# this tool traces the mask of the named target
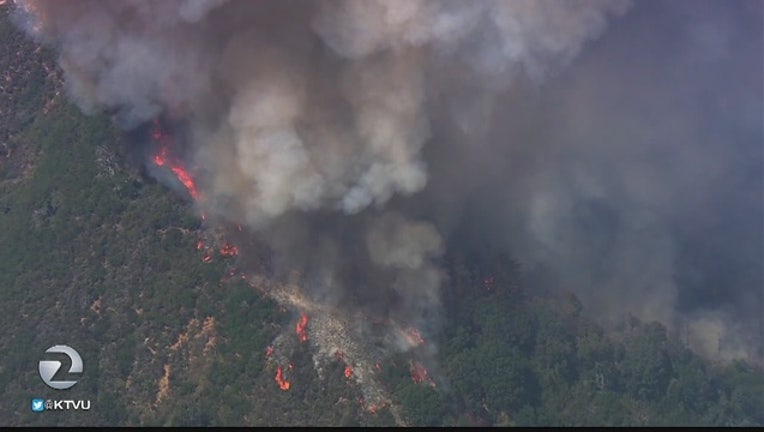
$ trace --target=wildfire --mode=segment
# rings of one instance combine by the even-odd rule
[[[170,141],[166,135],[162,131],[158,121],[155,120],[151,135],[154,140],[160,143],[161,147],[158,153],[154,157],[154,163],[158,166],[162,167],[168,165],[170,169],[176,177],[184,186],[195,201],[199,198],[199,192],[192,177],[181,164],[168,162],[168,148]]]
[[[156,141],[164,141],[166,137],[163,132],[160,125],[158,120],[154,118],[153,123],[153,127],[151,132],[152,138]]]
[[[353,370],[351,366],[350,365],[346,365],[344,369],[344,376],[348,379],[350,379],[351,378],[353,374]]]
[[[307,314],[303,313],[300,318],[300,319],[297,323],[296,328],[296,332],[300,342],[307,342],[308,338],[307,330],[308,318]]]
[[[235,267],[233,267],[228,269],[225,276],[220,279],[220,284],[226,284],[230,282],[234,279],[238,277],[242,280],[247,280],[247,274],[240,274],[238,269]]]
[[[484,279],[484,286],[487,291],[492,291],[495,285],[495,278],[492,276],[488,276],[488,277]]]
[[[229,244],[226,244],[222,246],[220,250],[220,254],[227,257],[230,257],[238,255],[238,250],[237,246]]]
[[[199,198],[199,193],[196,187],[193,179],[183,167],[179,165],[171,167],[171,169],[178,179],[186,188],[193,199],[196,200]]]
[[[167,154],[167,148],[169,144],[167,138],[163,133],[159,124],[158,120],[154,120],[151,135],[152,139],[157,142],[161,145],[159,153],[154,156],[154,161],[156,165],[160,166],[164,166],[166,162]]]
[[[381,401],[377,404],[372,403],[367,406],[365,401],[363,397],[359,397],[358,401],[361,408],[366,410],[372,414],[375,414],[380,410],[386,407],[387,405],[386,401]]]
[[[386,407],[386,403],[384,401],[377,405],[372,404],[368,407],[368,411],[372,414],[375,414],[380,410]]]
[[[283,374],[283,370],[281,366],[278,366],[276,371],[275,380],[278,384],[281,390],[286,391],[290,389],[290,383],[284,379]]]
[[[410,366],[410,372],[411,378],[414,383],[421,383],[426,381],[431,385],[429,386],[435,387],[435,383],[431,378],[427,370],[421,363],[417,362],[413,362]]]
[[[212,256],[209,252],[205,252],[205,253],[202,258],[202,262],[207,263],[211,262],[212,260]]]
[[[156,165],[161,167],[165,165],[165,153],[166,153],[165,149],[161,149],[163,150],[158,154],[154,156],[154,162]]]
[[[196,248],[198,250],[202,250],[204,247],[204,242],[201,240],[200,239],[197,243]]]
[[[409,327],[409,328],[402,332],[403,336],[406,340],[411,346],[417,346],[421,345],[425,343],[425,341],[421,334],[417,329],[413,327]]]

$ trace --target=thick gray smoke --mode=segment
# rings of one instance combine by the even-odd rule
[[[192,162],[200,168],[201,207],[208,214],[247,224],[268,238],[285,269],[299,269],[315,300],[331,305],[354,301],[404,321],[421,321],[437,310],[442,273],[437,264],[448,236],[466,224],[484,241],[496,243],[532,265],[546,286],[573,290],[604,317],[629,313],[689,331],[703,350],[721,352],[720,339],[736,357],[745,351],[742,336],[761,329],[762,281],[761,222],[762,54],[760,2],[631,3],[617,0],[564,0],[192,1],[120,1],[19,2],[18,20],[33,35],[57,48],[70,94],[85,111],[110,110],[126,128],[133,127],[163,114],[190,126]]]

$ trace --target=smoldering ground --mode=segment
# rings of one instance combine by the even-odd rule
[[[268,239],[284,272],[298,268],[314,300],[330,304],[357,303],[402,320],[427,324],[438,309],[443,273],[438,263],[448,239],[468,226],[471,240],[496,245],[528,263],[538,288],[576,291],[590,311],[606,319],[631,313],[685,331],[696,347],[710,355],[738,357],[761,349],[762,296],[762,4],[752,1],[713,2],[531,1],[388,1],[353,2],[127,1],[18,2],[16,19],[32,35],[58,49],[70,95],[87,113],[109,108],[127,129],[163,114],[190,126],[188,159],[201,168],[199,183],[206,199],[198,205],[209,215],[247,225]]]

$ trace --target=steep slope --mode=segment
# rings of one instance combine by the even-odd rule
[[[397,421],[388,407],[372,412],[360,409],[361,388],[346,378],[347,371],[339,359],[318,377],[309,344],[300,344],[294,331],[297,314],[273,303],[241,280],[223,281],[235,259],[216,253],[208,263],[196,243],[206,234],[189,201],[143,174],[126,141],[105,115],[86,117],[65,101],[50,53],[25,40],[7,20],[8,5],[0,7],[0,64],[4,73],[0,95],[0,280],[0,319],[5,331],[0,336],[0,387],[3,397],[0,414],[5,425],[392,425]],[[711,364],[694,354],[660,325],[627,320],[615,339],[585,316],[585,306],[572,296],[561,299],[535,298],[525,290],[522,268],[507,257],[451,251],[446,266],[450,276],[444,290],[445,306],[439,337],[427,343],[437,347],[436,364],[421,365],[402,353],[379,366],[381,377],[408,425],[763,425],[764,385],[762,371],[741,361],[727,366]],[[55,344],[73,345],[83,356],[86,370],[77,386],[62,393],[47,388],[38,377],[37,364],[46,348]],[[92,403],[90,412],[30,412],[31,397],[89,399]],[[284,365],[275,361],[268,348],[278,335],[294,338],[296,347]],[[274,378],[279,365],[291,386],[283,392]]]

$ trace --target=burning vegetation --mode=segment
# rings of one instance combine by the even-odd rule
[[[284,391],[286,391],[290,389],[291,385],[284,377],[283,372],[283,368],[279,365],[277,368],[275,376],[275,380],[278,384],[280,389]]]
[[[224,244],[220,249],[220,254],[226,257],[232,257],[238,255],[238,249],[236,246],[229,244]]]
[[[427,382],[431,387],[435,387],[435,383],[430,376],[428,371],[420,362],[416,361],[410,361],[410,374],[411,378],[414,383],[420,383]]]
[[[296,325],[296,333],[301,343],[307,342],[308,338],[307,329],[308,320],[308,316],[303,313],[300,318]]]
[[[343,377],[351,382],[361,384],[360,389],[364,395],[362,407],[372,415],[385,407],[390,407],[399,424],[404,423],[375,376],[382,370],[379,361],[369,360],[387,354],[371,343],[375,339],[371,336],[380,329],[395,329],[386,337],[394,337],[397,332],[400,345],[412,348],[422,345],[426,342],[418,329],[412,326],[399,326],[392,319],[360,314],[353,316],[343,316],[345,312],[316,302],[309,298],[299,285],[274,283],[261,275],[250,272],[240,272],[238,266],[231,265],[221,280],[222,285],[239,279],[285,307],[303,310],[294,326],[298,344],[309,343],[308,325],[311,321],[315,349],[314,361],[318,370],[326,359],[333,356],[343,364]],[[228,226],[225,222],[209,220],[202,212],[201,218],[206,228],[196,243],[196,249],[202,253],[201,260],[205,263],[212,263],[216,251],[221,257],[235,259],[237,264],[247,266],[249,255],[241,256],[242,245],[247,244],[247,237],[240,234],[243,230],[240,224]],[[151,159],[155,166],[169,170],[194,201],[199,201],[201,196],[194,178],[184,164],[173,155],[175,141],[172,135],[162,128],[160,121],[154,120],[150,137],[157,147]],[[287,338],[278,337],[265,350],[266,363],[276,363],[275,380],[280,390],[286,391],[292,387],[285,373],[294,367],[284,354],[296,349]],[[418,382],[430,380],[426,370],[420,367],[416,375]],[[343,347],[332,351],[327,353],[326,347]],[[226,239],[234,237],[238,238],[236,244]],[[372,328],[357,324],[369,322]],[[385,335],[387,331],[382,331],[376,336]],[[281,364],[288,364],[286,369]],[[309,311],[314,319],[308,316]]]
[[[159,167],[168,167],[177,179],[185,188],[193,200],[198,200],[200,195],[194,180],[192,176],[180,162],[172,159],[169,154],[173,140],[171,136],[164,132],[160,125],[158,120],[154,120],[151,135],[154,141],[159,144],[158,152],[153,158],[154,164]]]

